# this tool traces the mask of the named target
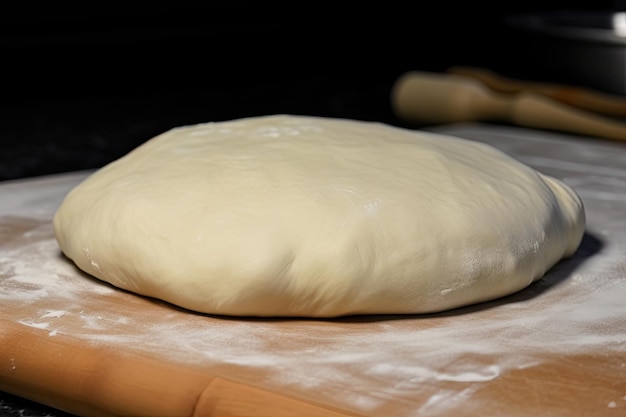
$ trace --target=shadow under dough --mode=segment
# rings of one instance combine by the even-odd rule
[[[509,295],[497,299],[448,310],[437,313],[399,315],[378,315],[348,316],[335,319],[346,322],[369,322],[423,318],[441,317],[462,315],[490,309],[502,305],[526,301],[540,296],[552,290],[570,278],[575,270],[579,268],[585,261],[599,253],[604,246],[603,242],[592,233],[586,231],[577,250],[571,257],[560,261],[547,271],[543,277],[521,290]]]

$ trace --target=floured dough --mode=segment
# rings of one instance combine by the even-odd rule
[[[229,315],[329,317],[354,314],[436,312],[501,297],[522,289],[541,276],[559,260],[574,253],[581,240],[585,225],[583,205],[573,190],[556,179],[543,175],[488,145],[454,137],[393,127],[378,123],[307,116],[273,115],[175,128],[156,137],[91,175],[68,194],[54,217],[55,234],[62,251],[85,272],[121,288],[163,300],[197,312]]]

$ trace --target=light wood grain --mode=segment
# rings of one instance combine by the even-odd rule
[[[67,337],[48,337],[46,332],[0,319],[0,358],[11,358],[0,372],[0,390],[22,396],[84,417],[143,416],[280,417],[294,416],[305,417],[359,417],[355,413],[273,392],[198,371],[191,367],[176,365],[108,347],[98,347]]]

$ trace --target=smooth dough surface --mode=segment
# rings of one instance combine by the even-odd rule
[[[272,115],[179,127],[161,134],[92,174],[68,194],[53,218],[59,247],[83,271],[121,288],[199,312],[226,315],[326,317],[359,314],[392,314],[437,312],[502,297],[530,285],[561,259],[572,255],[579,245],[585,228],[584,207],[576,193],[560,181],[540,173],[488,145],[444,135],[398,128],[375,122],[292,115]]]

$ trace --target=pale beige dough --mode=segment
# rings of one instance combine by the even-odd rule
[[[115,286],[199,312],[228,315],[329,317],[354,314],[428,313],[441,311],[506,296],[529,285],[560,260],[575,253],[585,229],[584,208],[577,194],[562,182],[542,174],[490,146],[459,138],[362,121],[290,115],[274,115],[179,127],[159,135],[91,175],[68,194],[54,217],[54,228],[60,248],[80,269]]]

